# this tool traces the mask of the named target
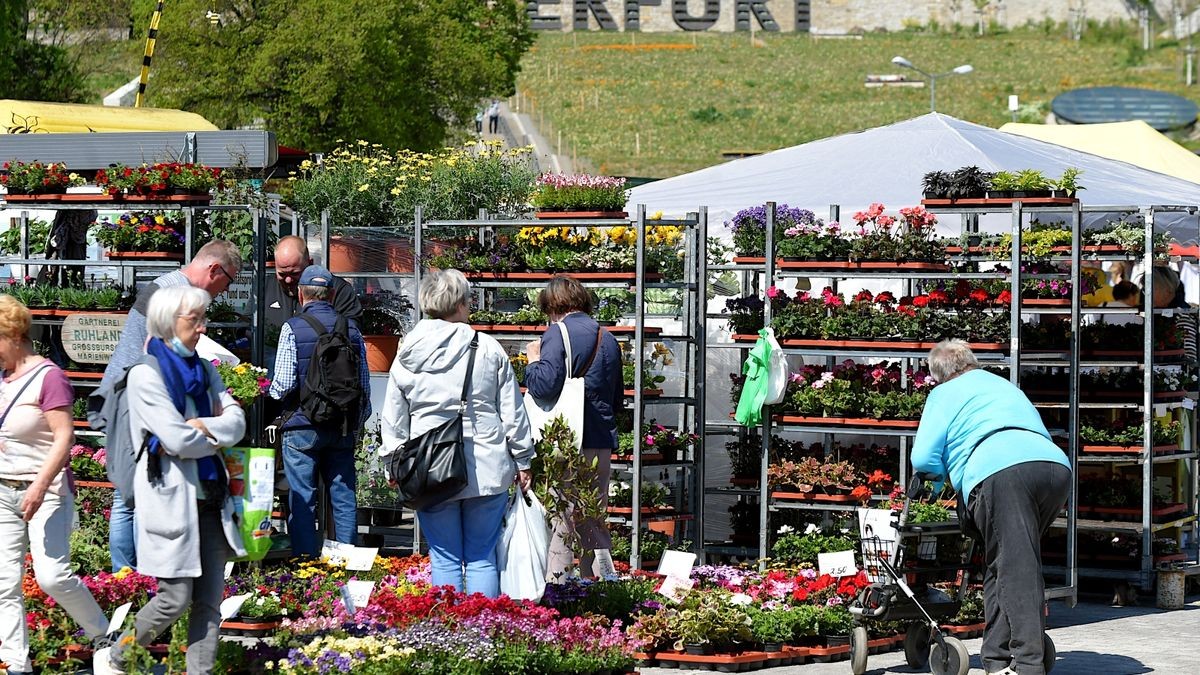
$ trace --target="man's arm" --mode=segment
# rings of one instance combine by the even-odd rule
[[[334,295],[331,303],[337,313],[347,319],[361,324],[363,309],[355,287],[350,282],[335,276],[338,282],[334,289]]]
[[[296,386],[297,375],[296,346],[295,336],[289,325],[285,323],[281,329],[274,368],[274,378],[269,390],[269,395],[274,399],[281,400],[290,393]]]

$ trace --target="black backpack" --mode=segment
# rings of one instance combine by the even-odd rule
[[[299,395],[299,409],[314,426],[325,427],[339,425],[343,436],[356,431],[364,395],[360,377],[360,350],[350,338],[347,319],[339,315],[333,331],[327,330],[321,322],[311,314],[306,313],[299,316],[311,325],[318,336]]]

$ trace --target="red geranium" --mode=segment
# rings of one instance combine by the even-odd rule
[[[939,289],[935,289],[930,291],[928,295],[929,301],[938,304],[944,304],[949,302],[949,295],[943,290]]]
[[[929,303],[931,297],[924,295],[919,295],[912,298],[912,305],[919,307],[926,307]]]
[[[997,304],[1001,304],[1006,305],[1011,303],[1012,296],[1010,290],[1003,290],[997,295],[996,300]]]
[[[986,303],[989,299],[989,294],[985,289],[977,288],[970,292],[969,299],[978,303]]]

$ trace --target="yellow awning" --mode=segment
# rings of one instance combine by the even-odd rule
[[[1200,157],[1176,143],[1144,122],[1138,120],[1125,122],[1073,125],[1050,125],[1009,123],[1002,126],[1000,130],[1107,158],[1126,162],[1133,165],[1200,184]],[[1085,186],[1088,180],[1084,175],[1080,180]]]
[[[198,114],[172,109],[136,108],[10,100],[0,100],[0,133],[78,133],[101,132],[178,131],[217,131],[217,127]]]

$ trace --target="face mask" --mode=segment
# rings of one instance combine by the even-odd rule
[[[173,351],[178,355],[185,358],[195,356],[195,351],[187,348],[185,344],[176,336],[171,339],[169,344]]]

